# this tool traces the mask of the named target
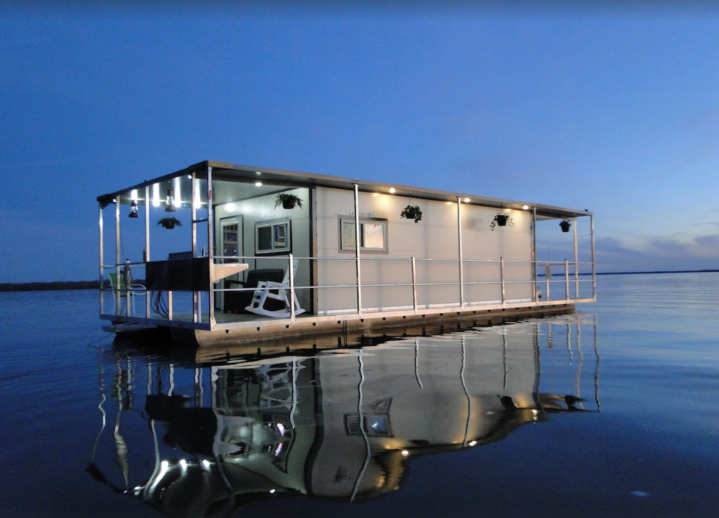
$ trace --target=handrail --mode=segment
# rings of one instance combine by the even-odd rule
[[[294,301],[296,290],[360,289],[405,288],[412,288],[411,307],[416,314],[429,303],[420,304],[417,290],[421,288],[442,287],[459,287],[460,291],[469,286],[499,286],[498,299],[503,305],[519,299],[507,295],[506,286],[528,285],[532,287],[532,293],[538,293],[541,285],[545,286],[543,299],[547,301],[570,301],[569,282],[570,274],[574,276],[575,286],[575,299],[580,299],[579,287],[594,282],[593,278],[580,279],[579,275],[591,275],[587,272],[580,273],[580,266],[595,265],[589,261],[562,261],[507,260],[502,257],[498,259],[463,259],[469,265],[476,264],[498,265],[500,274],[498,280],[457,280],[442,282],[418,282],[417,263],[429,264],[459,265],[459,261],[455,259],[367,257],[363,255],[363,262],[406,264],[411,268],[409,282],[386,283],[321,285],[296,285],[296,276],[292,270],[289,284],[290,300]],[[226,261],[243,262],[247,260],[278,261],[292,265],[295,261],[338,262],[356,263],[356,257],[300,257],[290,254],[267,256],[212,256],[212,264],[227,264]],[[547,274],[555,273],[557,279],[547,278],[543,271],[531,279],[513,280],[505,278],[515,265],[528,266],[536,271],[544,268]],[[210,291],[221,293],[253,292],[260,290],[276,290],[278,287],[254,287],[220,288],[213,285]],[[124,267],[143,268],[147,266],[146,262],[127,262],[111,265],[103,265],[103,268],[120,268]],[[550,285],[564,284],[563,298],[551,298]],[[295,322],[294,303],[290,310],[290,322]],[[469,302],[453,301],[461,308]],[[100,292],[113,290],[100,286]],[[536,296],[532,294],[532,301],[538,302]],[[168,307],[173,303],[168,296]],[[361,316],[361,307],[358,312]]]

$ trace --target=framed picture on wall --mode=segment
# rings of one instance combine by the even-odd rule
[[[291,251],[290,234],[290,218],[283,218],[275,220],[261,221],[255,224],[255,255],[281,253],[288,253]]]

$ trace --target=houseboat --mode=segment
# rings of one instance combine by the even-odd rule
[[[347,333],[373,332],[388,327],[415,327],[433,323],[489,322],[493,319],[572,311],[576,303],[596,301],[593,216],[589,211],[338,177],[205,161],[173,173],[98,197],[100,241],[99,265],[101,318],[110,321],[113,332],[167,327],[174,340],[206,346]],[[537,226],[547,222],[565,239],[570,258],[557,262],[537,260]],[[588,220],[581,240],[577,239],[577,221]]]

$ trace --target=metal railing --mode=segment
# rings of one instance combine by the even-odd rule
[[[411,310],[415,315],[431,307],[430,301],[421,304],[417,289],[446,286],[458,287],[458,297],[456,302],[445,303],[443,307],[463,308],[485,304],[506,304],[518,299],[508,299],[507,292],[508,286],[527,285],[531,287],[531,301],[536,303],[543,302],[580,300],[580,286],[592,283],[592,293],[584,299],[595,299],[593,275],[591,271],[581,274],[579,268],[592,266],[592,262],[568,261],[559,262],[506,260],[502,256],[498,260],[484,259],[463,259],[462,263],[466,269],[474,265],[496,265],[499,269],[499,280],[469,280],[466,273],[455,281],[421,282],[418,273],[418,265],[455,265],[459,269],[460,261],[453,259],[397,258],[383,258],[363,257],[363,262],[385,264],[393,263],[407,264],[410,282],[368,283],[351,283],[320,285],[296,285],[294,261],[355,263],[355,257],[298,257],[291,254],[284,256],[217,256],[213,258],[216,264],[225,264],[229,261],[280,261],[289,271],[288,286],[290,305],[290,319],[293,324],[296,320],[294,302],[297,291],[315,290],[352,289],[360,291],[367,288],[387,289],[392,288],[411,288]],[[465,301],[464,288],[471,286],[499,287],[499,300],[484,300],[477,302]],[[507,269],[518,265],[524,265],[535,269],[530,279],[513,280],[507,274]],[[271,287],[221,288],[212,286],[207,289],[213,293],[229,293],[277,290],[283,288]],[[146,262],[127,262],[117,264],[103,265],[103,268],[114,269],[120,277],[122,269],[145,268]],[[121,292],[125,291],[125,297],[133,296],[127,283],[124,290],[115,289],[117,316],[121,314]],[[168,320],[173,320],[172,292],[168,292],[167,315],[162,317]],[[193,318],[193,322],[201,321],[201,300],[199,304],[193,292],[193,309],[200,318]],[[563,284],[563,298],[552,298],[553,287]],[[146,292],[145,318],[151,319],[150,293]],[[362,307],[355,307],[354,312],[361,315],[365,312],[375,312]],[[544,279],[539,278],[538,269],[544,269]],[[580,274],[593,277],[586,279],[579,279]],[[572,298],[571,287],[574,283],[574,293]],[[100,291],[109,291],[103,285]],[[210,305],[215,304],[211,296]]]

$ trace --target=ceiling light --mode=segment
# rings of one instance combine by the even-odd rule
[[[392,187],[392,188],[389,189],[389,191],[392,195],[393,194],[396,192],[396,189]]]
[[[375,193],[377,192],[373,193],[373,197],[374,195],[375,197],[379,195],[379,193]]]
[[[407,456],[409,455],[409,451],[407,450],[402,450],[401,453],[403,456]]]
[[[153,185],[153,203],[152,201],[153,206],[158,207],[160,206],[160,187],[158,183],[157,183]]]
[[[465,199],[464,197],[464,202],[467,203],[471,202],[470,201],[470,199],[466,197]]]
[[[262,182],[258,181],[253,184],[258,187],[262,186]]]
[[[529,206],[527,205],[525,205],[521,208],[524,210],[528,210],[529,208]]]

